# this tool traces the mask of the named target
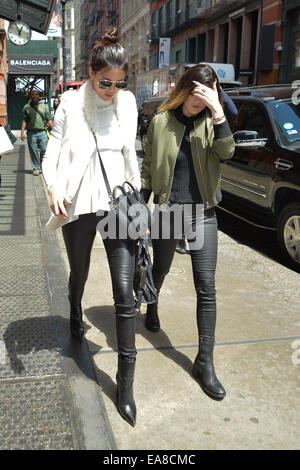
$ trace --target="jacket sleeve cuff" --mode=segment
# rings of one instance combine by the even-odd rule
[[[140,191],[140,193],[142,197],[146,203],[147,204],[150,198],[152,191],[147,189],[142,188]]]
[[[214,130],[214,139],[217,140],[223,139],[231,136],[232,134],[227,118],[225,121],[220,124],[217,124],[213,126]]]

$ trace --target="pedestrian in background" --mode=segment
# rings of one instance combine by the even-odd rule
[[[53,101],[53,119],[60,102],[60,98],[57,96],[56,96]]]
[[[152,120],[148,129],[145,151],[141,172],[142,180],[142,195],[147,203],[152,192],[154,193],[154,203],[159,205],[161,209],[159,220],[161,224],[168,222],[170,226],[170,237],[165,240],[160,229],[159,239],[152,239],[153,251],[153,278],[158,294],[170,269],[179,236],[174,233],[174,219],[163,217],[164,206],[170,209],[174,203],[184,212],[186,205],[191,205],[193,210],[191,220],[193,231],[201,232],[200,224],[204,224],[203,231],[203,245],[190,250],[194,282],[197,298],[197,306],[196,310],[199,344],[199,350],[193,366],[192,373],[199,382],[203,390],[213,399],[222,400],[226,392],[214,373],[213,352],[215,340],[216,308],[215,276],[217,256],[217,221],[214,207],[219,203],[220,161],[232,158],[234,151],[234,140],[229,126],[224,114],[222,95],[217,75],[209,65],[200,64],[189,69],[183,74],[170,96],[161,106],[158,113]],[[145,325],[151,332],[157,332],[160,328],[158,313],[158,302],[147,306]],[[202,209],[200,218],[197,212],[200,204]],[[186,312],[182,312],[183,323]]]
[[[41,162],[46,150],[48,139],[46,128],[47,126],[51,129],[53,124],[52,123],[51,114],[47,105],[40,103],[40,93],[36,90],[31,91],[31,101],[25,105],[22,111],[22,116],[21,139],[25,141],[25,128],[27,131],[27,139],[34,175],[38,175],[41,171]]]
[[[62,231],[70,265],[69,290],[71,334],[80,340],[84,333],[81,302],[89,270],[91,252],[96,233],[97,225],[106,218],[110,210],[109,199],[98,156],[92,130],[95,134],[111,189],[127,180],[140,190],[140,175],[135,148],[135,142],[137,126],[137,109],[135,97],[130,91],[125,91],[127,84],[128,61],[126,51],[121,45],[116,29],[111,29],[91,50],[89,58],[89,71],[90,79],[77,91],[68,91],[62,95],[61,103],[56,112],[52,131],[42,167],[50,198],[50,205],[53,215],[48,227],[56,228],[63,224]],[[103,241],[107,256],[111,275],[116,318],[116,327],[118,351],[118,368],[117,377],[118,409],[123,418],[134,426],[136,419],[136,408],[133,395],[133,385],[136,355],[135,340],[136,313],[133,292],[133,280],[135,265],[135,240],[105,238]]]

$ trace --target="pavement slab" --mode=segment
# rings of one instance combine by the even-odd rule
[[[135,384],[135,399],[138,411],[136,427],[132,429],[120,420],[115,404],[115,391],[116,353],[110,354],[101,352],[94,357],[108,413],[119,449],[176,450],[249,450],[284,449],[291,450],[299,448],[299,434],[297,406],[300,388],[298,377],[300,371],[291,363],[291,350],[289,342],[276,342],[270,347],[269,343],[257,343],[220,346],[215,347],[215,365],[218,377],[226,388],[227,395],[222,402],[212,400],[204,394],[198,384],[189,374],[197,349],[192,347],[138,351]],[[281,375],[283,380],[279,380],[278,368],[285,372]]]

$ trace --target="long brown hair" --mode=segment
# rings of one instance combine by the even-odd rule
[[[96,43],[90,52],[89,59],[89,65],[94,72],[107,68],[119,68],[123,70],[127,75],[128,69],[128,59],[126,51],[120,43],[120,37],[116,28],[112,28],[107,30],[102,39]]]
[[[195,86],[194,81],[199,82],[211,88],[213,87],[213,84],[216,80],[216,84],[220,103],[223,107],[223,101],[222,94],[218,77],[215,71],[212,67],[205,63],[201,63],[188,69],[180,78],[177,84],[170,94],[169,98],[160,105],[158,112],[170,110],[174,110],[184,103],[192,91]]]

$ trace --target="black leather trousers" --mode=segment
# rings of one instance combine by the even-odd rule
[[[118,351],[121,358],[129,362],[134,361],[136,356],[135,339],[135,328],[136,312],[134,307],[133,286],[133,280],[135,265],[135,241],[118,239],[107,239],[103,240],[109,264],[112,283],[114,303],[116,314],[116,327],[118,347]],[[89,271],[91,252],[96,233],[97,225],[107,214],[106,212],[102,217],[92,213],[81,215],[78,219],[63,226],[62,231],[70,266],[69,289],[69,297],[71,305],[80,305]]]
[[[192,223],[193,229],[195,232],[196,225],[202,223],[202,232],[203,236],[202,247],[190,250],[195,291],[197,296],[197,319],[198,333],[199,337],[209,337],[214,338],[216,322],[216,301],[215,276],[217,257],[217,221],[214,209],[204,210],[204,217],[198,218],[193,214]],[[166,276],[170,269],[174,255],[177,243],[182,236],[172,237],[172,231],[173,227],[171,226],[171,239],[152,239],[153,253],[153,276],[156,289],[159,292]],[[170,223],[172,224],[172,218]]]

